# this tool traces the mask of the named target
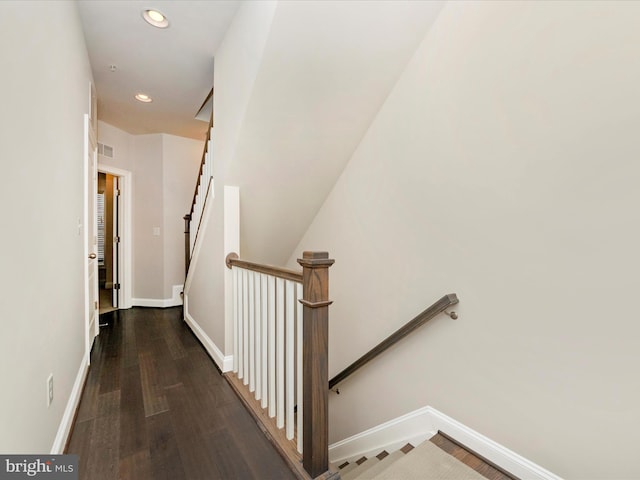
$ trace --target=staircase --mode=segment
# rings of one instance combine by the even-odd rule
[[[206,204],[208,198],[213,186],[213,157],[212,148],[213,126],[213,111],[211,114],[200,167],[190,210],[184,217],[185,225],[185,278],[187,275],[195,246]]]
[[[487,480],[509,480],[513,478],[496,469],[471,453],[458,446],[454,447],[456,451],[446,452],[452,449],[447,447],[454,444],[439,434],[429,440],[425,441],[415,446],[410,443],[391,453],[383,450],[378,454],[369,458],[363,456],[350,462],[343,462],[338,465],[332,463],[332,468],[340,472],[341,480]]]

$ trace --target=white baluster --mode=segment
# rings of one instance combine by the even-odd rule
[[[243,361],[244,370],[243,373],[244,385],[248,385],[249,367],[249,320],[248,297],[248,272],[243,269],[243,283],[242,287],[243,295]]]
[[[262,367],[261,372],[261,384],[262,388],[261,395],[261,407],[266,409],[268,400],[268,317],[267,306],[268,302],[267,295],[267,274],[260,274],[260,285],[261,289],[260,293],[261,324],[261,363]]]
[[[269,398],[268,403],[269,413],[269,417],[273,418],[276,414],[276,294],[275,289],[276,279],[272,276],[268,276],[267,281],[268,313],[267,317],[268,327],[268,354]]]
[[[233,372],[237,374],[238,372],[238,355],[239,351],[238,346],[238,335],[239,331],[238,318],[238,297],[237,280],[238,274],[237,267],[232,267],[233,308],[233,323],[234,327],[233,336]]]
[[[295,300],[296,306],[296,335],[297,339],[296,352],[296,368],[297,376],[296,380],[297,394],[297,416],[296,420],[297,426],[297,449],[300,454],[303,450],[303,364],[303,306],[299,301],[302,297],[303,292],[301,283],[296,283],[296,296]]]
[[[238,326],[237,350],[238,362],[238,378],[241,379],[244,377],[244,320],[243,297],[243,292],[242,288],[243,282],[243,269],[237,268],[237,282],[235,286],[237,293]]]
[[[254,291],[254,272],[248,270],[248,283],[247,294],[249,298],[249,391],[252,392],[255,390],[255,322]]]
[[[286,280],[286,315],[285,319],[286,339],[286,364],[285,368],[286,382],[286,435],[287,439],[292,439],[294,435],[295,381],[295,346],[294,342],[295,334],[295,311],[294,282]]]
[[[255,317],[255,396],[256,400],[260,400],[262,391],[262,324],[260,288],[260,274],[256,272],[253,272],[254,281],[253,290]]]
[[[277,323],[276,330],[277,340],[276,381],[277,401],[276,424],[278,428],[284,428],[285,398],[285,321],[284,296],[285,296],[284,279],[276,278],[276,313]]]

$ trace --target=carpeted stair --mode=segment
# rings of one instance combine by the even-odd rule
[[[429,441],[425,441],[415,448],[410,444],[390,454],[384,451],[374,457],[368,458],[363,457],[351,463],[345,462],[337,467],[343,480],[485,480],[487,479]]]

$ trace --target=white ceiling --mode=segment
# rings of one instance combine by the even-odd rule
[[[166,133],[203,140],[208,124],[194,118],[210,90],[213,82],[213,57],[239,5],[239,1],[179,1],[157,0],[146,1],[132,0],[80,0],[78,3],[98,96],[98,116],[100,120],[133,134]],[[157,9],[169,18],[170,26],[166,29],[158,29],[146,23],[141,16],[142,11],[150,8]],[[133,98],[137,92],[144,92],[153,98],[153,103],[143,104]],[[115,72],[109,71],[112,64],[117,67]]]

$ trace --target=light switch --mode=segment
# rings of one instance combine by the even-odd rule
[[[160,236],[160,227],[153,227],[153,236]]]

